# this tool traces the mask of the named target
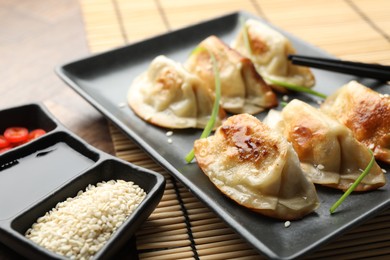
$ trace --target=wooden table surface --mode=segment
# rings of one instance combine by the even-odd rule
[[[57,119],[72,131],[94,146],[106,152],[113,154],[113,148],[106,121],[99,113],[60,80],[54,72],[54,67],[66,62],[89,54],[82,17],[78,0],[56,0],[44,1],[16,0],[0,1],[0,76],[1,80],[0,87],[0,109],[31,103],[42,102]],[[14,259],[19,256],[0,243],[0,259]]]
[[[0,108],[11,107],[29,103],[42,102],[56,118],[72,131],[96,147],[109,153],[113,153],[113,148],[105,119],[93,108],[60,80],[54,72],[55,67],[67,62],[90,54],[86,40],[85,32],[78,0],[22,1],[0,1],[0,20],[2,24],[0,28],[0,76],[2,80],[0,84]]]
[[[261,17],[308,42],[319,47],[340,58],[365,62],[375,62],[390,65],[390,0],[301,0],[297,1],[281,0],[244,0],[240,1],[228,0],[207,1],[145,0],[141,1],[129,0],[49,0],[45,1],[15,0],[1,0],[0,5],[0,79],[0,109],[29,103],[42,102],[56,118],[72,131],[97,148],[111,154],[115,154],[107,122],[95,109],[69,88],[54,73],[55,66],[97,52],[120,46],[191,24],[206,19],[237,10],[245,10]],[[15,259],[19,256],[0,243],[0,259]]]

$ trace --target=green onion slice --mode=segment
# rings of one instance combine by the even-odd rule
[[[288,102],[281,101],[280,103],[282,107],[284,107],[288,105]]]
[[[369,163],[365,169],[355,181],[348,189],[339,199],[339,200],[334,203],[331,207],[329,211],[330,211],[330,214],[333,214],[334,212],[342,203],[355,189],[363,179],[370,171],[374,164],[375,160],[375,159],[371,150],[369,148],[369,151],[372,157]]]
[[[287,89],[292,90],[298,92],[303,92],[317,96],[324,99],[328,97],[326,95],[308,88],[301,86],[289,83],[276,80],[269,78],[267,78],[265,79],[275,85],[283,87]]]
[[[221,92],[221,86],[220,77],[219,73],[218,66],[215,56],[210,52],[209,52],[212,62],[215,81],[215,98],[210,118],[207,123],[200,137],[201,138],[205,138],[209,136],[213,129],[215,125],[216,119],[218,115],[219,111],[219,107]],[[194,149],[193,149],[185,156],[185,160],[188,164],[189,163],[194,159]],[[192,54],[196,53],[200,51],[209,51],[201,47],[197,47],[192,53]]]

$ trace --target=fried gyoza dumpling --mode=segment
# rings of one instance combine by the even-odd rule
[[[356,140],[350,130],[335,119],[328,116],[318,109],[296,99],[288,103],[281,112],[272,110],[264,121],[268,125],[283,134],[293,146],[299,157],[302,168],[312,182],[326,186],[342,190],[346,190],[360,175],[367,166],[372,158],[372,156],[368,149],[361,143]],[[362,191],[377,189],[385,184],[386,180],[381,169],[376,162],[367,176],[366,176],[355,190]]]
[[[199,51],[192,54],[187,61],[185,65],[188,70],[193,73],[198,75],[201,79],[205,81],[214,94],[215,90],[213,67],[209,52],[213,54],[217,61],[218,65],[221,84],[221,103],[222,108],[231,113],[244,113],[255,114],[261,112],[266,108],[270,108],[277,105],[277,100],[276,96],[270,88],[256,71],[251,61],[241,55],[236,51],[232,49],[215,36],[210,36],[204,40],[199,44],[200,48],[204,48],[206,51]]]
[[[298,219],[308,214],[316,209],[319,203],[314,185],[306,178],[301,169],[297,155],[291,146],[282,135],[276,133],[256,118],[248,114],[239,114],[228,118],[216,131],[214,136],[195,141],[194,148],[195,155],[198,165],[220,191],[239,204],[261,214],[275,218],[286,220]]]
[[[290,41],[282,34],[270,27],[260,22],[253,19],[249,19],[245,23],[243,27],[232,44],[232,47],[245,56],[250,58],[254,64],[258,72],[262,75],[265,80],[270,79],[286,82],[310,88],[314,86],[315,82],[315,79],[310,69],[294,65],[287,58],[289,54],[295,54],[295,50]],[[250,48],[250,52],[245,43],[245,29]],[[272,86],[281,91],[283,90],[276,86]]]
[[[376,159],[390,164],[390,96],[381,94],[355,81],[351,81],[339,89],[333,94],[327,98],[321,106],[321,110],[333,117],[338,119],[344,125],[351,129],[356,139],[364,144],[373,151]]]
[[[142,74],[135,79],[129,89],[127,99],[129,105],[137,115],[146,121],[159,126],[169,128],[204,128],[211,115],[214,99],[212,94],[201,79],[185,70],[182,65],[164,56],[157,56],[151,63],[147,71]],[[225,116],[225,112],[221,109],[215,125],[220,125],[222,120]]]

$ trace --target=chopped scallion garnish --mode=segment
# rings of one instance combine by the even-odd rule
[[[280,103],[282,107],[284,107],[288,105],[288,102],[282,101]]]
[[[287,89],[292,90],[298,92],[303,92],[317,96],[324,99],[328,97],[326,95],[319,92],[313,90],[309,88],[293,84],[276,80],[269,78],[267,78],[265,79],[275,85],[283,87]]]
[[[365,169],[355,181],[340,198],[340,199],[333,204],[330,209],[330,214],[333,214],[334,212],[342,203],[355,189],[360,183],[363,179],[370,171],[374,164],[375,160],[375,159],[371,150],[369,148],[369,151],[372,157],[369,163]]]
[[[215,98],[213,106],[211,115],[200,137],[201,138],[205,138],[209,136],[215,125],[216,120],[218,116],[219,111],[219,107],[221,92],[221,86],[220,77],[219,73],[218,66],[215,56],[210,52],[209,53],[210,57],[211,57],[214,75],[215,81]],[[193,149],[186,155],[185,160],[188,164],[189,163],[194,159],[194,149]],[[197,47],[192,53],[193,54],[199,51],[207,51],[207,50],[201,47]]]

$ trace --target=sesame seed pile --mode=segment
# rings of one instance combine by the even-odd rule
[[[90,259],[100,250],[110,237],[142,201],[147,194],[140,187],[132,182],[128,182],[121,180],[109,180],[111,181],[97,183],[96,186],[90,185],[83,191],[79,191],[76,196],[59,203],[51,210],[37,220],[26,232],[25,236],[33,241],[49,250],[72,259]]]

